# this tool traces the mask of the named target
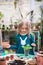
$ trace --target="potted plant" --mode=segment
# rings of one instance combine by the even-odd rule
[[[15,26],[14,24],[15,29],[17,29],[17,22],[15,22]]]
[[[0,20],[1,20],[3,16],[2,12],[0,12]]]
[[[14,2],[14,6],[16,10],[16,3],[17,5],[16,0]]]
[[[41,49],[43,46],[43,5],[42,3],[40,7],[41,11],[41,30],[40,32],[41,36]]]
[[[10,34],[10,30],[9,27],[6,27],[6,34],[9,35]]]
[[[22,46],[22,47],[24,50],[25,57],[26,56],[28,56],[30,48],[31,50],[32,48],[28,43],[26,46]]]
[[[4,15],[3,16],[2,12],[0,12],[0,23],[1,21],[1,20]],[[0,30],[1,28],[1,23],[0,25]]]
[[[41,0],[35,0],[38,1],[43,1]]]

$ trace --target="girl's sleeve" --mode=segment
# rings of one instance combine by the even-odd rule
[[[31,39],[31,43],[35,43],[35,35],[33,33],[30,35]]]
[[[17,49],[18,47],[18,36],[16,34],[15,39],[15,44],[14,45],[10,45],[10,49]]]

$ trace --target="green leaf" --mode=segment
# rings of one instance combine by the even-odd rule
[[[26,46],[22,46],[22,48],[27,50],[32,49],[32,48],[28,43]]]
[[[24,48],[24,46],[21,47]]]
[[[5,54],[8,54],[8,52],[9,51],[5,50]]]
[[[28,43],[26,46],[30,47],[30,45]]]
[[[3,16],[2,12],[0,12],[0,21]]]

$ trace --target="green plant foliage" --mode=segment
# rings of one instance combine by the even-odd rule
[[[3,16],[2,12],[0,12],[0,21]]]
[[[14,7],[16,8],[16,0],[14,3]]]
[[[7,56],[8,52],[6,49],[4,52]]]
[[[41,0],[35,0],[38,1],[43,1]]]
[[[27,50],[32,49],[32,48],[28,43],[26,46],[22,46],[22,48]]]
[[[41,38],[41,46],[43,46],[43,19],[41,22],[41,32],[40,30]]]

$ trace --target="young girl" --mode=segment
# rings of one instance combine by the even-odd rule
[[[13,45],[10,46],[11,49],[16,49],[16,53],[24,53],[24,49],[21,47],[24,45],[30,44],[32,47],[32,48],[29,53],[32,54],[34,54],[33,49],[34,46],[36,46],[35,43],[34,36],[31,32],[31,26],[29,22],[25,22],[21,21],[18,26],[18,33],[15,38],[16,38],[16,45],[15,46]],[[7,49],[9,47],[8,45]]]

